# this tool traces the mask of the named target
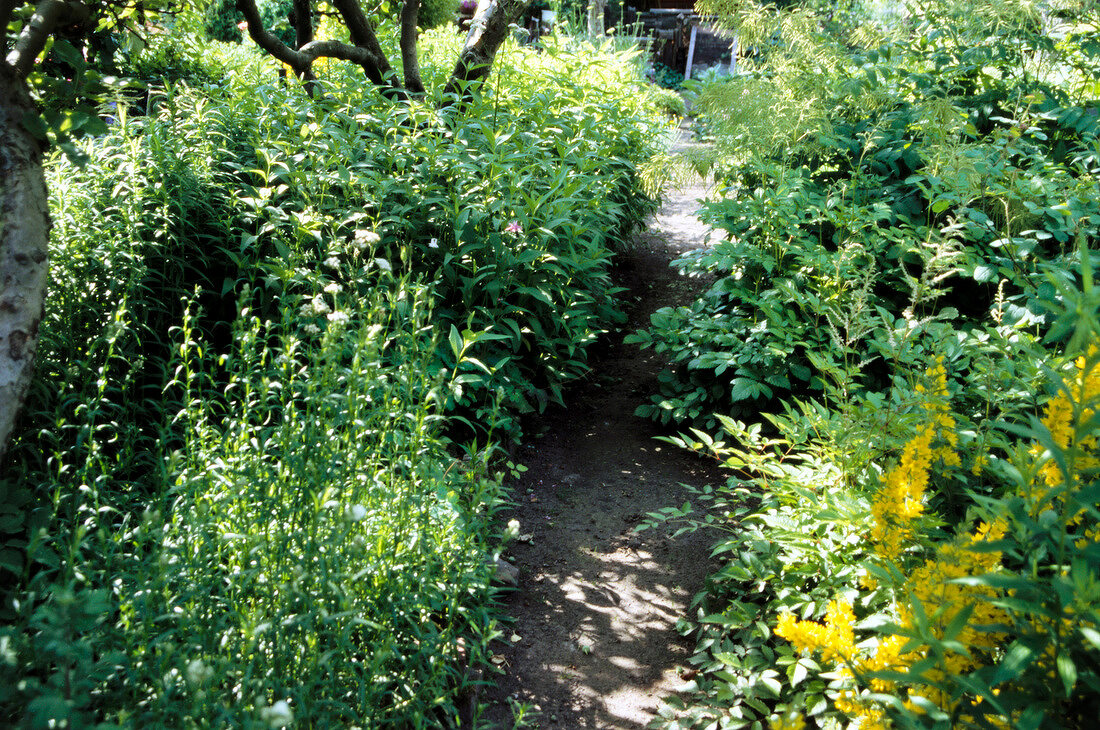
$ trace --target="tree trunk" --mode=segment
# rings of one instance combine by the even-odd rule
[[[290,16],[292,26],[295,30],[295,48],[299,51],[314,40],[314,31],[311,5],[309,0],[294,0]],[[316,98],[320,91],[316,82],[316,77],[311,66],[304,69],[297,69],[296,73],[311,98]]]
[[[411,94],[422,95],[425,90],[421,77],[418,60],[418,17],[420,5],[420,0],[403,0],[400,15],[400,51],[404,76],[405,87]]]
[[[605,18],[606,0],[589,0],[588,9],[588,32],[590,37],[594,39],[603,38],[605,34]]]
[[[487,77],[491,70],[497,51],[506,38],[511,26],[527,8],[532,0],[482,0],[479,4],[464,45],[444,92],[451,100],[458,99],[465,100],[471,98],[473,85]]]
[[[9,64],[0,62],[0,459],[2,459],[17,416],[23,405],[31,378],[48,277],[48,235],[50,226],[47,194],[42,166],[42,156],[39,144],[22,126],[24,115],[35,111],[24,84]]]

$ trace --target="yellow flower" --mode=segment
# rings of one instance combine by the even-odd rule
[[[769,726],[771,730],[802,730],[806,727],[805,719],[800,715],[793,713],[787,713],[786,715],[778,716],[774,719],[770,721]]]
[[[826,662],[842,662],[855,655],[855,646],[853,626],[854,618],[850,604],[844,602],[832,601],[828,605],[824,624],[811,621],[797,621],[790,613],[780,614],[775,631],[776,635],[787,640],[800,651],[821,652],[822,660]]]

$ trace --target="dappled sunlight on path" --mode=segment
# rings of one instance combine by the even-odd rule
[[[621,344],[622,336],[648,323],[649,314],[660,307],[688,302],[700,282],[680,277],[667,262],[704,242],[706,230],[693,215],[703,188],[690,187],[670,192],[666,205],[621,264],[620,273],[636,302],[631,319],[595,364],[595,377],[567,397],[568,408],[550,413],[540,422],[545,430],[516,455],[529,469],[514,488],[515,505],[502,519],[519,519],[524,540],[511,544],[507,557],[521,570],[519,589],[502,597],[505,611],[516,619],[493,649],[499,684],[484,691],[482,726],[511,729],[514,704],[537,708],[532,726],[570,728],[641,728],[652,720],[662,700],[684,683],[679,675],[692,646],[675,628],[713,566],[707,556],[712,536],[698,533],[672,539],[666,531],[633,531],[648,511],[683,503],[688,496],[682,485],[716,484],[725,477],[713,465],[653,439],[662,431],[632,413],[654,391],[662,360],[650,352]]]

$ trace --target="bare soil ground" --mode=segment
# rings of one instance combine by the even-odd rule
[[[708,547],[714,536],[697,533],[674,539],[660,529],[636,533],[635,528],[647,512],[682,503],[689,497],[681,484],[717,484],[725,478],[715,465],[654,439],[662,429],[632,414],[656,389],[656,378],[664,364],[661,357],[621,342],[625,335],[648,324],[650,313],[663,306],[687,303],[702,283],[680,276],[668,263],[685,251],[703,245],[706,230],[693,215],[704,189],[688,186],[666,192],[666,204],[618,267],[620,283],[629,288],[629,322],[610,338],[590,380],[570,393],[566,408],[547,413],[540,422],[543,433],[521,449],[516,458],[529,469],[513,488],[514,506],[501,517],[520,520],[522,540],[512,543],[505,557],[520,569],[519,588],[501,599],[515,623],[505,626],[503,641],[494,644],[494,662],[502,673],[480,695],[485,710],[479,726],[498,729],[515,727],[513,707],[522,703],[536,711],[527,715],[528,728],[643,728],[654,718],[661,701],[684,682],[679,676],[693,647],[676,630],[677,620],[689,613],[689,603],[713,568]]]

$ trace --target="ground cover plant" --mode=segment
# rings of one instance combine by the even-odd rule
[[[699,638],[691,700],[671,702],[664,712],[667,727],[1087,727],[1096,711],[1098,691],[1095,415],[1097,225],[1100,221],[1095,7],[1001,3],[974,7],[939,1],[909,5],[907,26],[876,28],[872,18],[833,37],[812,12],[739,6],[742,35],[757,47],[760,68],[698,90],[702,124],[721,151],[710,163],[724,192],[703,209],[719,232],[712,246],[679,262],[683,269],[715,277],[709,293],[689,307],[659,312],[636,341],[668,352],[675,365],[643,414],[696,427],[675,442],[715,454],[740,474],[727,485],[698,495],[707,512],[671,507],[653,518],[720,526],[730,534],[714,548],[724,565],[698,600],[698,614],[683,626]]]
[[[339,62],[318,69],[314,98],[253,48],[165,34],[141,54],[116,60],[151,82],[100,100],[105,132],[74,140],[86,162],[56,156],[48,164],[53,250],[37,375],[4,464],[0,718],[16,727],[126,727],[445,726],[470,715],[467,667],[478,665],[495,630],[489,583],[501,538],[490,527],[508,469],[494,446],[518,434],[518,415],[556,398],[567,381],[586,371],[585,350],[617,315],[609,269],[615,252],[652,205],[632,169],[646,156],[663,123],[645,99],[634,56],[607,48],[550,46],[541,55],[509,44],[507,68],[460,114],[425,101],[396,104]],[[448,32],[425,35],[425,76],[444,73],[431,58],[452,59],[458,45]],[[536,71],[556,81],[545,95],[521,94]]]

